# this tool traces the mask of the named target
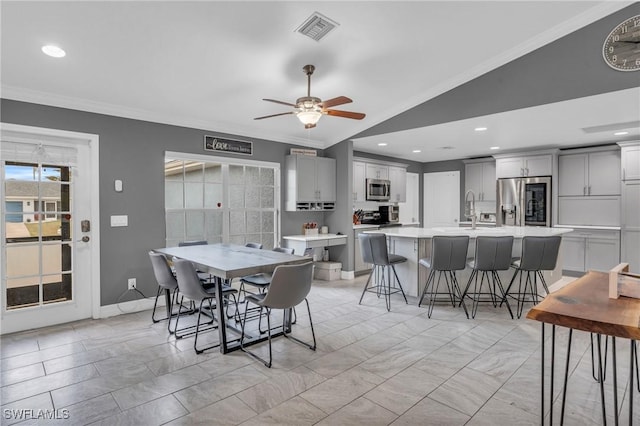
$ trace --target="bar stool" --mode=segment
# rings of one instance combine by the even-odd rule
[[[530,301],[537,305],[538,301],[538,295],[537,278],[539,278],[546,293],[549,294],[549,290],[546,282],[541,272],[555,269],[561,241],[561,236],[539,237],[529,236],[522,239],[522,254],[520,259],[512,263],[512,267],[516,269],[508,287],[507,288],[506,295],[516,299],[518,304],[517,307],[517,315],[520,319],[524,305],[530,295]],[[517,293],[511,293],[510,291],[515,279],[519,274],[519,285]],[[522,277],[526,271],[526,277],[523,288]]]
[[[469,236],[435,236],[432,238],[431,253],[431,258],[423,258],[419,260],[419,264],[430,270],[427,281],[418,304],[420,307],[427,293],[429,302],[428,313],[428,317],[431,318],[433,307],[438,295],[447,294],[450,302],[455,307],[456,303],[460,303],[464,309],[467,319],[469,316],[456,276],[456,271],[464,270],[466,266]],[[444,275],[447,288],[447,293],[438,293],[441,280],[443,273]],[[438,274],[437,282],[435,279],[436,271]]]
[[[359,305],[362,302],[365,292],[374,292],[379,296],[384,294],[387,311],[390,311],[390,295],[401,292],[407,305],[408,303],[407,299],[395,270],[395,264],[402,263],[407,261],[406,257],[388,253],[386,238],[385,234],[378,233],[364,233],[359,235],[359,239],[361,246],[363,261],[374,265],[366,283],[360,298]],[[391,275],[392,270],[395,277],[394,283],[399,287],[392,289],[391,284],[392,280]],[[376,278],[376,283],[370,287],[368,287],[375,272]]]
[[[472,281],[474,281],[472,316],[474,318],[477,311],[477,306],[480,301],[490,301],[496,308],[499,302],[505,302],[512,319],[513,315],[498,273],[498,271],[505,271],[509,269],[511,265],[511,258],[513,243],[513,236],[480,236],[476,238],[475,257],[468,265],[472,270],[462,298],[467,297]],[[482,288],[486,277],[488,288],[487,293],[482,293]],[[480,300],[481,294],[488,294],[491,300]],[[478,273],[481,273],[480,285],[478,287]],[[499,295],[496,290],[500,291]]]

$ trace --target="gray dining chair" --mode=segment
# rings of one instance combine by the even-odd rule
[[[215,301],[216,295],[215,288],[205,289],[202,284],[198,276],[196,269],[193,264],[189,261],[181,259],[175,259],[173,261],[176,273],[177,282],[181,295],[181,300],[186,297],[198,304],[198,314],[194,332],[188,335],[195,334],[194,343],[194,349],[197,355],[207,350],[219,346],[219,342],[204,348],[198,348],[197,343],[200,332],[212,330],[217,328],[212,300]],[[205,302],[208,304],[211,320],[204,325],[212,325],[201,330],[201,319]],[[180,317],[181,309],[180,307],[176,323],[177,329],[177,323]],[[186,336],[176,333],[176,338],[182,338]]]
[[[314,351],[316,350],[316,341],[311,314],[307,297],[311,288],[313,273],[313,261],[301,264],[293,265],[284,265],[275,267],[267,293],[250,294],[246,295],[244,316],[241,325],[241,331],[240,346],[243,351],[262,362],[270,369],[272,362],[272,342],[271,313],[272,309],[290,310],[304,301],[307,307],[313,341],[312,345],[286,333],[288,325],[286,321],[289,315],[283,315],[282,332],[285,337],[303,345]],[[250,302],[260,307],[260,314],[266,309],[269,357],[268,361],[262,358],[255,353],[248,350],[244,345],[247,309]]]
[[[419,259],[419,264],[429,270],[429,275],[420,299],[418,305],[421,306],[425,297],[427,297],[429,304],[427,313],[429,318],[431,317],[434,305],[438,297],[442,295],[439,291],[442,276],[444,275],[446,286],[448,299],[454,307],[460,302],[468,319],[469,316],[466,306],[462,297],[462,293],[457,280],[456,271],[464,270],[466,268],[468,247],[469,243],[469,236],[463,235],[461,236],[435,236],[432,238],[431,251],[431,257]],[[438,276],[436,281],[436,272]]]
[[[265,289],[270,285],[272,274],[266,273],[258,273],[252,275],[241,277],[240,281],[241,281],[239,292],[246,295],[245,285],[250,285],[256,287],[260,292],[264,292]],[[277,252],[293,255],[295,250],[291,248],[276,247],[271,250]]]
[[[375,293],[379,296],[384,294],[387,311],[390,311],[390,295],[400,292],[408,305],[407,299],[395,269],[395,265],[407,261],[406,257],[389,253],[387,248],[386,235],[381,233],[363,233],[358,236],[360,242],[363,261],[374,265],[369,275],[359,301],[360,305],[366,292],[371,292]],[[394,282],[398,287],[392,287],[392,271],[395,278]],[[371,287],[369,287],[371,280],[375,276],[375,281]]]
[[[260,249],[264,248],[263,247],[263,244],[259,243],[251,242],[249,242],[245,244],[245,247]]]
[[[157,292],[152,312],[152,322],[156,323],[160,321],[167,320],[167,328],[170,334],[172,334],[171,325],[171,318],[175,316],[173,312],[173,307],[177,300],[178,286],[177,281],[165,256],[161,254],[153,252],[149,252],[149,254],[155,278],[157,282],[158,286]],[[158,301],[161,294],[166,292],[170,294],[169,300],[169,304],[166,306],[167,314],[165,318],[156,319],[155,315]]]
[[[512,262],[511,266],[515,269],[513,276],[506,291],[505,301],[507,296],[517,299],[517,315],[520,319],[524,305],[527,301],[537,304],[539,299],[537,281],[539,278],[545,292],[545,296],[549,293],[549,289],[541,271],[555,270],[561,242],[561,236],[557,236],[541,237],[529,236],[522,238],[522,253],[520,258]],[[511,291],[514,282],[519,275],[519,279],[518,292]],[[525,275],[524,286],[523,283],[523,275]]]
[[[467,264],[473,270],[461,298],[471,297],[473,301],[472,308],[471,317],[475,318],[479,302],[491,302],[495,308],[504,302],[508,309],[511,318],[513,318],[513,314],[510,306],[505,296],[506,293],[499,276],[498,271],[508,271],[511,265],[513,244],[513,236],[478,236],[475,242],[475,258]],[[469,292],[472,282],[474,283],[473,293]],[[482,292],[485,281],[486,278],[486,292]],[[481,297],[487,295],[491,298],[485,300]],[[478,284],[478,275],[480,275],[480,284]]]

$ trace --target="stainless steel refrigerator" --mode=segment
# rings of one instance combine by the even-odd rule
[[[509,225],[518,226],[551,226],[551,176],[531,177],[497,179],[497,192],[496,217],[497,226]]]

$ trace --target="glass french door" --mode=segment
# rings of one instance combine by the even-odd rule
[[[88,317],[92,314],[91,236],[91,202],[89,144],[62,143],[58,140],[49,144],[41,140],[35,143],[27,138],[6,137],[3,132],[1,144],[0,171],[0,193],[2,229],[1,233],[2,333],[44,326]]]

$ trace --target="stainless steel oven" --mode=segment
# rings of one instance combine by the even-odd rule
[[[366,201],[389,201],[390,197],[390,180],[374,179],[366,179]]]

